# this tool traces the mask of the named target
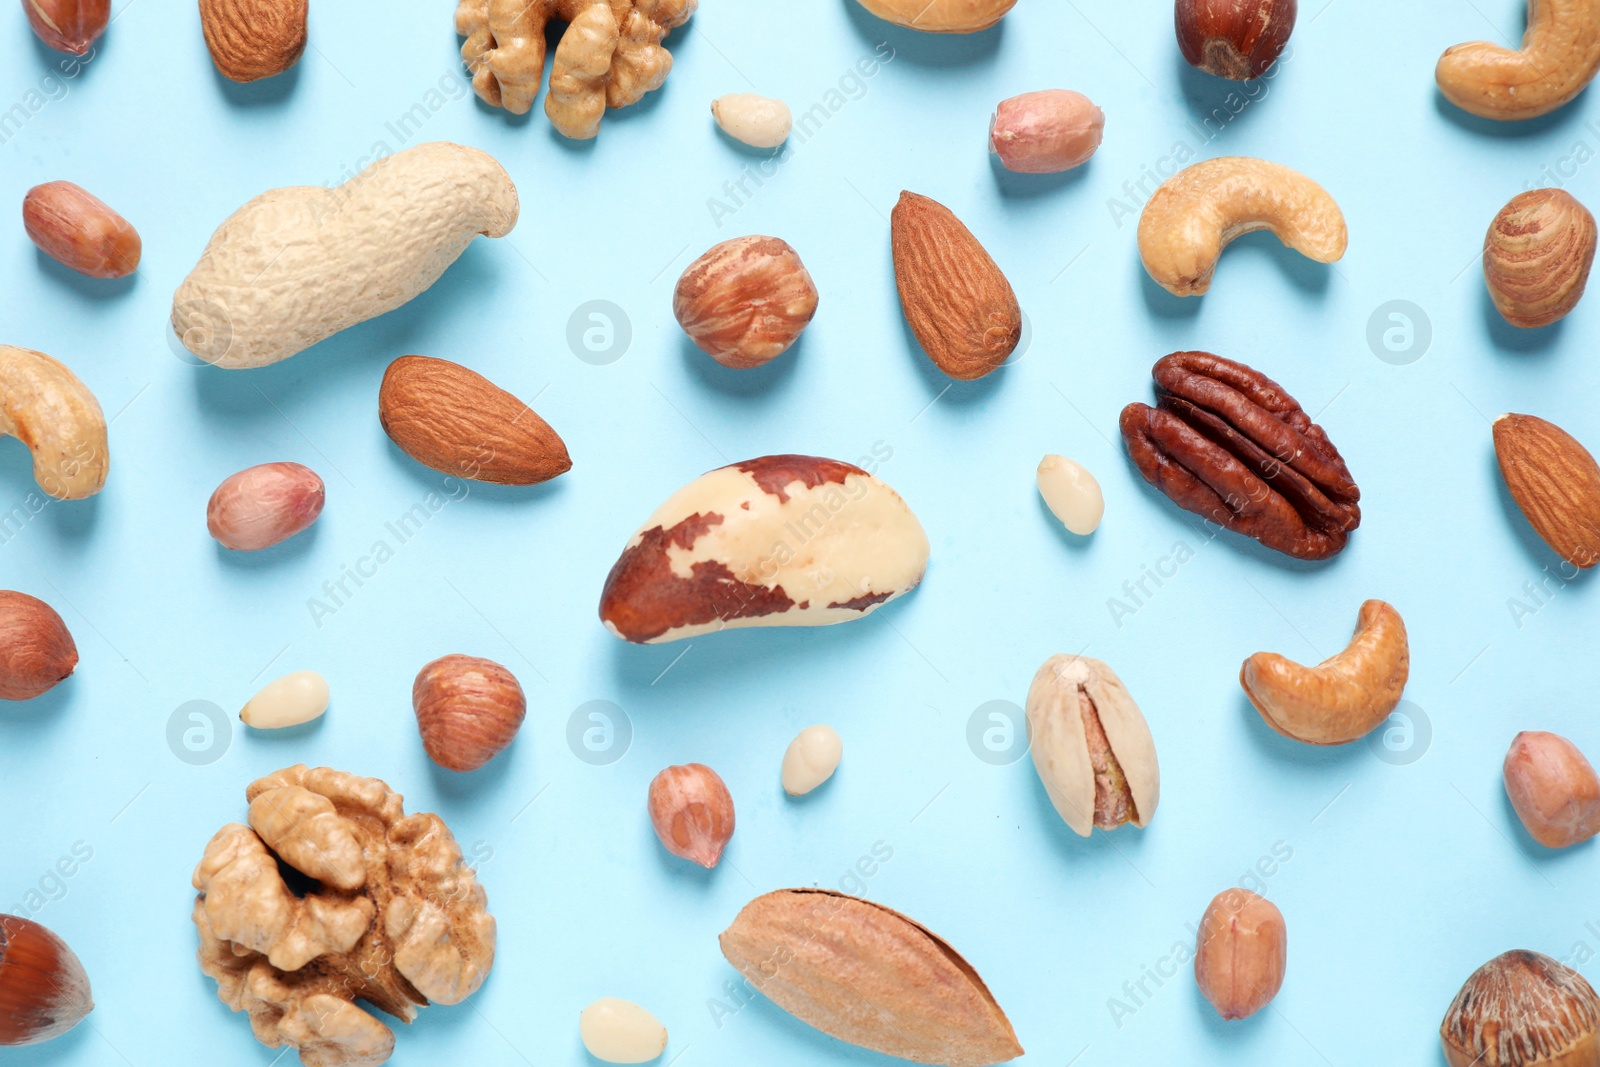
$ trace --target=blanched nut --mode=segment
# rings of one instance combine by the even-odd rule
[[[792,112],[785,102],[751,93],[726,94],[712,101],[711,109],[715,122],[730,137],[752,147],[767,149],[780,147],[787,139],[792,129]]]
[[[589,1054],[601,1062],[627,1064],[646,1063],[659,1057],[664,1051],[668,1037],[667,1030],[653,1014],[637,1004],[614,997],[603,997],[590,1004],[579,1015],[580,1038]]]
[[[223,481],[209,499],[207,509],[207,528],[212,537],[225,548],[237,551],[257,551],[279,544],[310,527],[321,514],[325,501],[325,487],[321,478],[306,466],[292,462],[277,462],[257,465],[238,472]]]
[[[568,23],[554,54],[545,111],[555,128],[568,138],[587,139],[597,136],[605,109],[629,106],[664,84],[673,60],[662,44],[669,32],[685,23],[695,11],[699,0],[459,0],[455,17],[456,33],[466,38],[460,50],[480,99],[518,115],[528,112],[539,90],[546,58],[545,26],[552,21]]]
[[[1249,157],[1222,157],[1193,164],[1162,184],[1145,205],[1138,226],[1138,244],[1145,268],[1154,281],[1177,296],[1202,295],[1209,290],[1216,265],[1224,248],[1238,236],[1258,230],[1269,230],[1286,246],[1320,263],[1332,263],[1342,258],[1349,242],[1346,222],[1336,202],[1319,184],[1289,167]]]
[[[1345,650],[1316,667],[1303,666],[1274,653],[1257,653],[1244,662],[1239,680],[1247,696],[1269,726],[1284,736],[1315,745],[1341,745],[1360,739],[1384,722],[1400,701],[1409,673],[1409,650],[1405,626],[1398,612],[1386,602],[1368,599],[1361,607],[1354,636]]]
[[[1141,829],[1149,823],[1159,803],[1160,778],[1154,742],[1144,716],[1119,678],[1106,663],[1082,656],[1056,655],[1047,660],[1036,673],[1027,696],[1026,713],[1031,737],[1030,750],[1038,774],[1058,814],[1080,836],[1089,837],[1093,829],[1112,830],[1130,822]]]
[[[31,451],[35,482],[50,496],[64,500],[79,500],[98,493],[105,485],[109,464],[106,421],[96,398],[68,367],[44,353],[0,344],[0,436],[18,437]]]
[[[990,150],[995,153],[1004,167],[1012,172],[1032,174],[1056,173],[1072,169],[1088,161],[1102,143],[1104,114],[1089,98],[1075,91],[1055,89],[1026,93],[1000,102],[991,120],[989,135]]]
[[[1454,105],[1481,117],[1499,120],[1529,119],[1554,111],[1575,98],[1600,71],[1600,4],[1594,0],[1529,0],[1526,28],[1520,51],[1483,41],[1457,45],[1445,50],[1436,67],[1436,80],[1441,93]]]
[[[834,774],[842,758],[842,739],[832,727],[820,724],[808,727],[800,732],[786,749],[781,766],[781,784],[786,793],[791,796],[805,795],[819,787]]]
[[[1280,910],[1268,900],[1249,890],[1234,887],[1215,896],[1201,920],[1194,963],[1197,986],[1223,1019],[1231,1021],[1245,1018],[1263,1009],[1278,994],[1286,973],[1286,925]]]
[[[330,699],[329,687],[323,676],[314,671],[300,670],[283,676],[269,683],[250,699],[240,712],[239,717],[244,724],[259,729],[276,729],[303,724],[319,717],[327,710]]]
[[[394,1035],[386,1025],[355,1006],[358,1000],[409,1023],[429,1001],[454,1005],[478,989],[493,964],[496,923],[486,910],[486,896],[447,827],[433,814],[404,815],[401,797],[378,780],[300,764],[255,781],[246,791],[252,825],[228,824],[213,837],[194,873],[200,968],[218,982],[218,995],[233,1011],[248,1011],[256,1038],[268,1047],[294,1046],[306,1067],[367,1067],[385,1062],[393,1050]]]
[[[1039,492],[1052,513],[1071,532],[1084,537],[1098,529],[1104,512],[1104,500],[1100,486],[1091,473],[1075,462],[1060,455],[1048,454],[1039,463],[1036,474]]]
[[[614,635],[634,643],[660,643],[737,627],[833,624],[857,619],[918,586],[927,567],[929,539],[905,502],[885,483],[854,464],[811,456],[777,455],[756,458],[708,472],[677,491],[635,532],[607,578],[600,601],[600,619]]]
[[[1600,779],[1587,759],[1572,742],[1556,734],[1540,731],[1523,731],[1515,737],[1502,765],[1506,791],[1513,807],[1530,836],[1546,848],[1563,848],[1578,844],[1600,834]]]

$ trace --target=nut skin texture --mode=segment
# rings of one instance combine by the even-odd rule
[[[94,1008],[89,979],[79,959],[61,938],[40,924],[22,917],[6,914],[0,915],[0,1046],[21,1046],[39,1044],[72,1030]]]
[[[1452,46],[1443,53],[1436,67],[1436,81],[1441,92],[1452,104],[1480,117],[1505,121],[1534,118],[1560,108],[1581,93],[1600,70],[1600,5],[1591,0],[1529,0],[1527,24],[1520,51],[1481,41]]]
[[[984,247],[948,208],[929,198],[904,191],[891,216],[892,248],[897,286],[905,318],[925,353],[944,373],[958,380],[976,380],[999,368],[1020,343],[1022,328],[1021,310],[1011,285]]]
[[[1568,563],[1586,570],[1600,561],[1600,466],[1580,442],[1552,423],[1534,416],[1507,413],[1496,419],[1492,427],[1498,465],[1509,492],[1537,534]]]
[[[491,660],[454,653],[430,662],[420,670],[413,684],[413,706],[424,747],[432,761],[452,771],[467,772],[477,770],[510,745],[525,718],[527,701],[519,683],[507,668]]]
[[[762,366],[786,351],[797,339],[815,315],[819,300],[817,288],[793,247],[775,237],[751,236],[732,239],[714,246],[690,265],[679,279],[674,292],[673,309],[677,321],[696,345],[719,363],[737,370]]]
[[[517,398],[470,369],[445,360],[419,356],[404,356],[389,365],[379,391],[379,417],[384,430],[400,449],[417,461],[441,473],[489,483],[524,486],[542,483],[569,471],[573,464],[563,441],[553,428]]]
[[[111,0],[22,0],[23,7],[33,31],[46,45],[54,50],[80,56],[86,54],[94,43],[105,31],[110,21]]]
[[[1505,789],[1516,813],[1531,837],[1546,848],[1565,848],[1585,841],[1600,833],[1600,779],[1589,762],[1572,742],[1551,732],[1525,731],[1515,737],[1503,763]]]
[[[412,146],[377,161],[340,187],[301,186],[269,190],[245,204],[217,228],[196,265],[175,292],[171,320],[174,331],[187,350],[204,361],[226,369],[256,368],[287,359],[335,333],[398,308],[432,286],[477,236],[503,237],[515,226],[520,209],[516,188],[497,160],[480,150],[444,141]]]
[[[1360,522],[1359,489],[1327,434],[1280,385],[1246,365],[1204,352],[1179,352],[1160,359],[1153,368],[1158,405],[1130,404],[1122,411],[1120,426],[1129,456],[1144,478],[1184,509],[1300,560],[1322,560],[1341,552]]]
[[[732,797],[722,779],[709,767],[696,763],[667,767],[656,775],[649,787],[647,801],[648,812],[655,831],[663,846],[672,854],[710,869],[716,866],[735,829],[735,815]]]
[[[911,0],[859,0],[862,7],[875,16],[896,25],[926,32],[963,34],[979,32],[995,25],[1016,5],[1016,0]]]
[[[38,351],[0,345],[0,436],[18,437],[31,451],[34,480],[48,495],[61,500],[80,500],[96,494],[104,487],[110,466],[106,420],[94,394],[66,365]]]
[[[1002,101],[991,120],[989,136],[990,147],[1005,168],[1016,173],[1037,174],[1055,173],[1072,169],[1088,161],[1099,147],[1103,138],[1104,114],[1089,98],[1075,91],[1055,89],[1031,92]]]
[[[17,701],[28,700],[48,692],[74,672],[79,658],[73,638],[58,613],[46,603],[25,593],[0,589],[0,700]]]
[[[1348,229],[1342,212],[1328,192],[1310,178],[1286,166],[1250,157],[1222,157],[1193,164],[1162,184],[1144,207],[1138,227],[1138,246],[1149,277],[1176,296],[1197,296],[1208,292],[1221,251],[1238,236],[1258,230],[1269,230],[1286,246],[1322,264],[1341,260],[1348,245]]]
[[[207,506],[207,527],[212,537],[225,548],[237,551],[258,551],[280,543],[310,527],[321,514],[325,501],[325,487],[321,478],[306,466],[291,462],[275,462],[250,467],[225,479],[212,494]]]
[[[1510,324],[1521,328],[1540,328],[1567,316],[1582,298],[1596,253],[1597,229],[1593,215],[1571,195],[1560,189],[1538,189],[1516,195],[1495,217],[1484,240],[1483,265],[1486,283],[1495,307]]]
[[[1024,1055],[1011,1024],[973,966],[941,938],[907,916],[869,901],[821,889],[788,889],[768,893],[748,903],[718,940],[724,956],[763,994],[798,1019],[844,1042],[914,1062],[959,1067],[989,1067]]]
[[[132,225],[92,194],[69,181],[55,181],[33,187],[25,196],[22,209],[24,227],[31,240],[47,255],[73,270],[91,277],[103,279],[121,278],[136,272],[142,253],[141,239]]]
[[[1259,77],[1277,61],[1287,44],[1297,17],[1297,0],[1177,0],[1175,7],[1176,32],[1182,54],[1189,64],[1214,76],[1241,81]]]
[[[1375,599],[1362,604],[1355,633],[1346,649],[1311,669],[1273,653],[1257,653],[1244,662],[1239,679],[1246,695],[1268,725],[1284,736],[1314,745],[1341,745],[1360,739],[1384,722],[1400,701],[1409,673],[1409,645],[1403,620],[1393,607]]]
[[[1490,960],[1471,975],[1451,1003],[1439,1030],[1448,1067],[1593,1067],[1600,1062],[1600,999],[1580,973],[1540,953],[1515,949]]]
[[[1200,922],[1195,959],[1195,977],[1201,992],[1224,1020],[1234,1021],[1251,1016],[1267,1005],[1279,992],[1286,973],[1286,925],[1279,908],[1257,894],[1242,888],[1232,888],[1215,896]]]
[[[199,0],[203,33],[209,52],[218,71],[233,82],[246,83],[275,76],[286,71],[300,59],[307,42],[308,0]]]
[[[455,15],[456,33],[466,38],[460,50],[478,96],[486,103],[520,115],[529,111],[541,85],[546,58],[546,24],[553,21],[568,23],[554,54],[545,111],[553,126],[566,138],[589,139],[597,136],[606,109],[630,106],[664,84],[674,61],[663,45],[666,36],[693,16],[699,0],[514,0],[459,0]]]

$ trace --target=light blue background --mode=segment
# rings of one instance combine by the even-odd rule
[[[1182,65],[1165,3],[1024,0],[996,31],[948,40],[893,30],[844,0],[712,1],[669,44],[678,62],[664,92],[607,119],[595,144],[564,144],[541,114],[514,121],[466,97],[448,3],[313,4],[311,50],[286,78],[242,90],[213,74],[192,4],[131,0],[84,71],[5,136],[0,165],[0,341],[48,351],[76,368],[113,418],[111,482],[90,503],[53,503],[0,546],[0,582],[54,603],[78,638],[81,670],[49,697],[0,709],[5,909],[14,911],[78,841],[94,854],[34,916],[68,939],[92,974],[98,1008],[70,1037],[7,1057],[18,1064],[270,1063],[195,966],[189,874],[210,834],[243,814],[250,779],[300,760],[383,777],[416,809],[439,811],[479,866],[501,932],[494,974],[465,1006],[431,1008],[399,1036],[395,1063],[582,1064],[576,1013],[601,994],[639,1000],[667,1023],[678,1064],[886,1062],[813,1032],[761,999],[717,1026],[707,1006],[733,977],[715,938],[749,898],[779,886],[836,885],[878,844],[893,850],[864,891],[941,932],[981,971],[1037,1064],[1439,1063],[1437,1020],[1469,971],[1501,950],[1525,946],[1582,964],[1600,940],[1594,847],[1554,855],[1529,842],[1503,798],[1498,763],[1517,729],[1553,728],[1597,754],[1592,580],[1566,581],[1500,489],[1487,420],[1505,409],[1540,414],[1598,445],[1593,302],[1551,330],[1515,334],[1491,312],[1476,263],[1485,226],[1505,199],[1565,166],[1571,191],[1593,202],[1597,170],[1565,164],[1577,142],[1600,148],[1600,103],[1591,92],[1549,120],[1495,128],[1439,102],[1431,68],[1450,43],[1521,34],[1517,0],[1310,0],[1278,75],[1206,144],[1193,127],[1236,90]],[[507,240],[476,242],[437,286],[407,307],[263,371],[225,372],[176,359],[164,334],[170,296],[221,219],[268,187],[339,182],[429,92],[441,92],[418,138],[460,140],[496,154],[521,189],[523,220]],[[880,442],[894,452],[881,471],[926,524],[934,556],[923,588],[866,621],[820,631],[743,631],[652,649],[623,645],[594,618],[601,582],[628,535],[673,488],[722,462],[789,450],[855,459]],[[1362,487],[1364,521],[1345,554],[1324,565],[1293,564],[1228,534],[1216,539],[1141,483],[1116,440],[1119,408],[1150,396],[1150,363],[1175,348],[1205,348],[1261,367],[1324,423]],[[571,446],[573,472],[534,491],[480,487],[445,507],[320,629],[306,603],[445,479],[403,457],[379,430],[374,403],[383,368],[404,352],[463,361],[532,403]],[[966,724],[980,704],[1022,700],[1037,665],[1059,651],[1108,660],[1145,709],[1164,765],[1163,804],[1149,829],[1079,840],[1054,815],[1028,760],[992,767],[969,749]],[[1350,221],[1350,254],[1329,271],[1253,235],[1227,252],[1211,296],[1179,303],[1150,285],[1110,204],[1182,141],[1199,156],[1255,154],[1303,169],[1334,193]],[[1031,345],[1014,365],[983,382],[950,386],[912,346],[894,296],[886,217],[903,187],[937,197],[969,224],[1007,272],[1032,323]],[[1391,600],[1409,623],[1414,665],[1407,697],[1431,724],[1432,738],[1387,764],[1365,743],[1319,752],[1270,734],[1240,695],[1235,665],[1258,649],[1313,661],[1342,647],[1364,598]],[[748,232],[794,242],[821,288],[821,311],[796,350],[759,372],[725,372],[687,344],[669,314],[673,279],[706,246]],[[1215,1019],[1184,968],[1119,1021],[1107,1001],[1169,958],[1211,897],[1277,849],[1293,853],[1264,883],[1290,926],[1289,976],[1271,1011],[1235,1026]],[[504,661],[527,687],[531,714],[512,750],[471,777],[435,770],[421,752],[408,699],[417,667],[454,650]],[[27,187],[64,177],[93,190],[139,226],[146,258],[131,283],[84,281],[35,253],[14,216]],[[1104,148],[1075,175],[1026,180],[997,172],[985,153],[986,119],[998,99],[1056,85],[1087,92],[1108,114]],[[328,481],[328,510],[311,533],[258,556],[229,556],[206,536],[206,497],[226,474],[271,459],[306,462]],[[235,710],[267,679],[300,667],[323,671],[335,697],[323,722],[278,736],[235,732],[219,761],[190,767],[167,748],[168,717],[191,699]],[[692,759],[716,766],[735,793],[740,826],[721,868],[705,874],[665,855],[644,817],[645,786],[660,766]],[[722,92],[759,90],[805,111],[843,86],[838,109],[733,216],[716,225],[707,201],[759,160],[715,131],[706,104]],[[1032,470],[1045,451],[1077,457],[1104,485],[1107,520],[1088,541],[1069,538],[1040,507]],[[844,734],[846,759],[833,783],[799,803],[780,795],[777,762],[795,731],[821,720]],[[0,107],[25,100],[62,58],[35,45],[15,2],[0,19]],[[580,361],[567,342],[568,318],[590,300],[614,301],[631,321],[632,346],[609,366]],[[632,749],[608,767],[582,762],[565,740],[575,708],[612,700],[632,721]],[[1431,322],[1432,346],[1409,366],[1381,361],[1367,343],[1368,319],[1389,300],[1413,301]],[[1194,556],[1118,625],[1107,602],[1182,545]],[[9,441],[0,455],[0,509],[33,492],[24,450]],[[1548,604],[1517,621],[1507,602],[1544,580]],[[895,58],[862,84],[848,74],[886,40]]]

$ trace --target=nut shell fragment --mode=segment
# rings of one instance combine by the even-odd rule
[[[1543,954],[1515,949],[1491,960],[1472,974],[1450,1004],[1440,1028],[1444,1054],[1450,1067],[1589,1067],[1600,1062],[1600,999],[1580,973]]]

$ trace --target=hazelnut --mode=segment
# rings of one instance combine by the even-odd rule
[[[522,687],[508,669],[491,660],[454,653],[432,661],[420,670],[413,685],[413,705],[425,750],[437,764],[451,770],[464,772],[478,769],[511,744],[524,719],[527,707]]]
[[[1215,76],[1236,80],[1247,80],[1260,76],[1280,57],[1293,30],[1297,14],[1297,0],[1176,0],[1176,26],[1178,41],[1185,59],[1193,66]]]
[[[1600,780],[1592,766],[1572,742],[1553,733],[1526,730],[1515,737],[1503,763],[1505,788],[1515,811],[1530,835],[1540,844],[1550,848],[1563,848],[1585,841],[1600,833]]]
[[[764,365],[788,349],[811,321],[818,306],[818,291],[794,248],[775,237],[749,236],[730,240],[714,246],[688,267],[678,281],[674,295],[674,315],[693,343],[726,367],[745,370]]]
[[[211,536],[226,548],[238,551],[254,551],[271,547],[309,528],[321,514],[325,501],[325,487],[321,478],[306,466],[291,462],[275,462],[250,467],[225,479],[212,494],[207,506],[207,525]]]
[[[1521,949],[1502,954],[1476,970],[1457,994],[1444,1017],[1440,1031],[1444,1054],[1450,1067],[1588,1067],[1600,1062],[1600,999],[1581,974],[1542,954]]]
[[[1243,1019],[1261,1010],[1276,996],[1284,979],[1286,967],[1286,926],[1279,908],[1252,891],[1234,887],[1215,896],[1200,922],[1194,971],[1201,992],[1225,1021]]]
[[[1538,328],[1557,321],[1572,311],[1583,295],[1596,252],[1597,229],[1594,217],[1580,202],[1563,190],[1546,188],[1524,192],[1511,199],[1495,217],[1485,238],[1482,260],[1486,284],[1496,308],[1511,325],[1522,328]]]
[[[651,782],[648,793],[648,811],[655,830],[664,847],[675,856],[690,860],[708,869],[715,867],[735,828],[735,816],[732,798],[723,780],[708,766],[692,763],[664,768]]]
[[[63,940],[48,929],[26,918],[0,914],[0,1046],[34,1045],[66,1033],[78,1024],[93,1008],[89,981],[81,962]]]
[[[46,45],[55,50],[80,56],[86,54],[108,26],[111,12],[111,0],[23,0],[24,10],[34,32]]]
[[[27,700],[43,694],[72,674],[78,662],[78,653],[71,635],[60,616],[46,603],[26,594],[14,591],[0,590],[0,699],[16,701]]]

